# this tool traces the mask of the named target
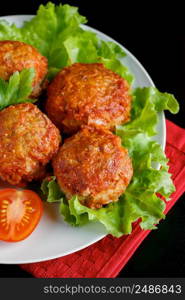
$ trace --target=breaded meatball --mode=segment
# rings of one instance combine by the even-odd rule
[[[102,127],[96,127],[86,126],[75,135],[67,139],[66,140],[53,160],[54,173],[57,179],[58,183],[68,199],[77,194],[82,204],[94,209],[99,208],[103,205],[118,200],[119,196],[124,192],[132,177],[133,173],[132,163],[127,150],[121,146],[121,142],[120,138]]]
[[[3,80],[8,80],[9,78],[14,72],[24,70],[22,69],[35,68],[35,76],[33,82],[33,86],[32,97],[37,97],[40,93],[42,89],[42,84],[48,70],[47,59],[38,52],[35,48],[30,45],[17,41],[0,41],[0,78],[5,79]]]
[[[61,138],[58,130],[45,114],[44,114],[34,105],[30,103],[24,103],[13,106],[13,105],[0,111],[0,178],[9,183],[15,185],[25,182],[31,181],[40,177],[41,177],[44,172],[44,167],[58,150]]]
[[[122,77],[110,70],[104,67],[104,65],[99,63],[89,64],[75,63],[59,72],[51,83],[48,88],[48,97],[46,105],[46,111],[50,118],[58,128],[69,134],[77,132],[80,129],[81,125],[90,125],[95,124],[102,125],[110,130],[114,130],[115,125],[119,125],[128,121],[130,118],[131,100],[129,84]]]

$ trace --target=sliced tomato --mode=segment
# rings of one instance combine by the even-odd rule
[[[4,241],[13,242],[21,241],[30,235],[33,231],[37,225],[41,217],[43,210],[42,200],[40,198],[36,193],[30,190],[19,190],[7,188],[7,189],[0,190],[0,240]]]

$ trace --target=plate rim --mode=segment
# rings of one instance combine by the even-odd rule
[[[4,261],[0,261],[1,264],[28,264],[32,263],[41,262],[54,259],[68,255],[74,253],[87,247],[99,241],[107,235],[108,234],[103,234],[97,238],[93,239],[91,242],[75,248],[74,247],[72,251],[66,251],[61,254],[50,255],[49,257],[40,258],[27,260],[11,261],[12,260]],[[126,48],[110,36],[93,27],[86,25],[81,25],[82,28],[87,29],[91,31],[96,33],[96,34],[105,38],[115,43],[125,50],[124,51],[139,67],[143,72],[151,84],[151,86],[155,86],[155,85],[152,79],[149,74],[137,58]],[[166,129],[165,116],[164,112],[160,112],[159,115],[161,119],[162,125],[163,126],[162,131],[163,136],[161,146],[164,151],[166,144]],[[34,17],[36,15],[24,14],[15,15],[17,14],[13,15],[10,15],[0,16],[0,20],[5,20],[8,18],[13,18],[30,19]]]

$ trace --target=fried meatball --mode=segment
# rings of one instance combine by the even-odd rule
[[[68,199],[77,194],[82,204],[94,209],[99,208],[103,205],[118,200],[119,196],[124,192],[132,177],[133,173],[132,163],[127,150],[121,146],[121,142],[120,138],[104,128],[98,127],[85,126],[84,128],[75,135],[65,140],[65,141],[57,154],[53,159],[53,163],[54,173],[57,179],[58,183]]]
[[[14,72],[24,70],[22,69],[35,68],[35,76],[33,82],[33,86],[32,97],[37,97],[40,93],[42,89],[42,84],[45,77],[48,69],[47,64],[47,59],[38,52],[35,48],[30,45],[17,41],[0,41],[0,78],[5,79],[3,80],[8,80],[9,78]]]
[[[11,184],[16,185],[23,182],[27,182],[40,178],[44,171],[44,167],[58,150],[60,141],[60,136],[59,131],[46,115],[41,112],[36,106],[30,103],[24,103],[13,106],[13,105],[0,111],[0,178],[5,181]]]
[[[99,63],[89,64],[76,63],[60,71],[48,87],[48,97],[46,105],[46,111],[50,118],[58,128],[69,134],[77,132],[80,129],[81,125],[88,125],[95,124],[102,125],[108,129],[114,130],[115,126],[129,121],[130,117],[131,102],[130,89],[129,85],[127,81],[112,71],[104,67],[104,65]]]

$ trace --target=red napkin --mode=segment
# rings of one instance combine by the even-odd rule
[[[84,249],[69,255],[48,261],[37,263],[20,265],[23,269],[31,273],[36,277],[40,278],[114,278],[126,264],[144,239],[150,232],[149,230],[145,231],[140,229],[140,228],[137,222],[133,227],[133,231],[131,235],[127,235],[120,238],[115,238],[109,235],[92,245]],[[172,196],[172,200],[167,203],[165,214],[169,211],[178,199],[183,193],[185,189],[185,130],[177,126],[168,120],[166,123],[167,127],[167,135],[166,154],[169,159],[170,170],[169,171],[172,175],[176,188],[176,192]]]

